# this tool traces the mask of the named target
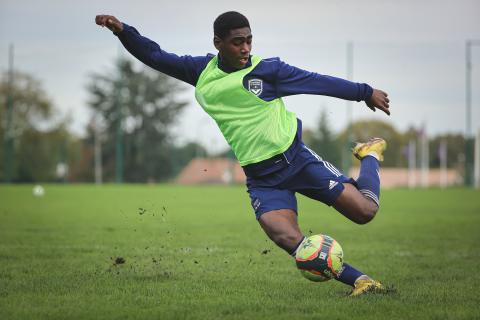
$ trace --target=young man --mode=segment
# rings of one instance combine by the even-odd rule
[[[196,56],[180,56],[164,51],[154,42],[140,35],[136,29],[109,15],[96,15],[96,24],[110,28],[130,53],[145,64],[159,71],[195,86],[196,100],[216,122],[240,163],[247,177],[247,187],[257,219],[265,232],[276,244],[293,256],[305,238],[300,231],[297,221],[296,192],[329,205],[354,222],[364,224],[373,219],[379,207],[379,161],[383,160],[383,152],[387,143],[382,139],[376,138],[356,146],[352,152],[362,161],[360,175],[356,181],[343,175],[339,170],[306,147],[301,140],[301,123],[292,112],[287,111],[281,97],[297,94],[309,94],[326,95],[348,100],[364,101],[371,110],[379,109],[389,115],[389,100],[383,91],[374,89],[367,85],[302,70],[284,63],[278,58],[263,59],[251,54],[252,36],[248,19],[237,12],[225,12],[214,21],[214,45],[219,55]],[[383,289],[381,284],[346,263],[336,279],[353,287],[352,296]]]

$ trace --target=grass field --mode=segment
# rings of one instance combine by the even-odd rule
[[[330,319],[480,319],[479,299],[480,231],[480,192],[466,189],[440,190],[385,190],[382,195],[382,207],[377,217],[368,225],[355,225],[324,205],[299,197],[300,223],[305,234],[323,233],[333,236],[342,244],[347,261],[376,278],[396,287],[396,292],[386,295],[374,295],[351,298],[345,296],[349,288],[335,281],[318,284],[304,280],[294,266],[294,261],[269,241],[256,223],[244,187],[201,186],[197,187],[131,185],[98,187],[90,185],[67,186],[47,185],[45,197],[32,197],[32,186],[0,186],[0,319]]]

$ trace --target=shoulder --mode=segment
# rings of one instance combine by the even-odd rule
[[[186,56],[188,61],[187,64],[193,70],[192,78],[190,83],[195,86],[201,74],[208,64],[215,56],[214,54],[209,53],[204,56]]]
[[[191,56],[189,55],[183,56],[193,62],[198,64],[200,65],[205,64],[205,65],[209,63],[210,61],[214,56],[213,54],[209,53],[204,56]]]
[[[282,60],[278,57],[272,57],[270,58],[262,59],[258,66],[258,67],[265,68],[263,69],[274,71],[278,73],[279,72],[286,69],[289,70],[293,68],[297,68],[288,64]]]
[[[269,58],[262,58],[262,63],[272,64],[276,64],[282,61],[280,59],[279,57],[271,57]]]
[[[279,57],[273,57],[269,58],[261,58],[263,59],[259,62],[258,67],[272,69],[276,69],[280,66],[282,62]]]
[[[181,58],[185,64],[186,64],[191,68],[195,69],[196,72],[200,72],[204,69],[214,56],[213,54],[208,54],[204,56],[195,56],[187,55],[181,56]]]
[[[262,59],[255,68],[254,73],[255,71],[255,74],[261,75],[268,78],[272,77],[276,77],[281,67],[282,62],[279,57],[273,57],[269,58],[262,58]]]
[[[215,57],[215,55],[210,53],[208,53],[204,56],[194,56],[191,58],[199,63],[207,63],[207,65],[209,61]]]
[[[208,54],[204,56],[199,56],[185,55],[179,56],[175,54],[163,52],[162,56],[163,56],[162,60],[164,63],[161,69],[156,69],[158,70],[190,84],[195,86],[197,82],[200,75],[214,56],[215,55]]]
[[[297,73],[300,71],[306,72],[303,70],[288,64],[283,61],[278,57],[273,57],[271,58],[262,59],[256,68],[258,72],[263,74],[272,76],[278,78],[278,77],[282,78],[290,76]]]
[[[215,55],[210,53],[209,53],[204,56],[184,56],[189,58],[186,58],[194,65],[197,72],[202,72],[210,61],[215,57]]]

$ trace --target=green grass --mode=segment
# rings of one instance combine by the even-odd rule
[[[268,241],[254,218],[244,187],[201,186],[197,187],[131,185],[98,187],[90,185],[67,186],[47,185],[44,198],[32,197],[32,186],[0,186],[0,319],[311,319],[480,319],[478,287],[480,255],[480,195],[478,191],[462,189],[444,190],[401,190],[383,191],[382,207],[377,217],[369,225],[355,225],[324,205],[299,196],[300,224],[305,233],[323,233],[333,236],[342,244],[347,261],[376,278],[396,287],[396,293],[349,298],[344,295],[349,289],[339,282],[313,283],[301,277],[291,258]],[[117,256],[126,259],[125,264],[113,265]]]

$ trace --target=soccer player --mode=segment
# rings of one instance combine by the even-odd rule
[[[264,59],[251,53],[252,45],[252,35],[249,20],[238,12],[229,11],[218,16],[213,25],[214,33],[213,44],[218,51],[217,55],[209,54],[202,56],[179,56],[161,49],[157,43],[143,36],[133,27],[119,21],[116,17],[109,15],[98,15],[95,20],[98,25],[107,27],[117,36],[127,50],[140,61],[154,69],[195,86],[195,95],[198,102],[215,121],[235,154],[247,177],[246,185],[257,220],[270,239],[294,257],[305,238],[298,227],[296,192],[334,207],[339,212],[355,223],[366,224],[374,218],[379,208],[380,181],[378,171],[387,143],[378,137],[356,145],[353,150],[354,155],[361,160],[360,175],[356,181],[344,175],[334,166],[316,154],[303,143],[301,137],[302,130],[301,122],[293,113],[286,110],[282,97],[297,94],[308,94],[325,95],[348,100],[365,101],[367,107],[374,111],[378,109],[389,115],[389,100],[386,93],[363,83],[357,83],[300,69],[289,65],[277,58]],[[343,268],[335,279],[353,287],[351,295],[355,296],[366,292],[382,290],[382,285],[345,262]]]

